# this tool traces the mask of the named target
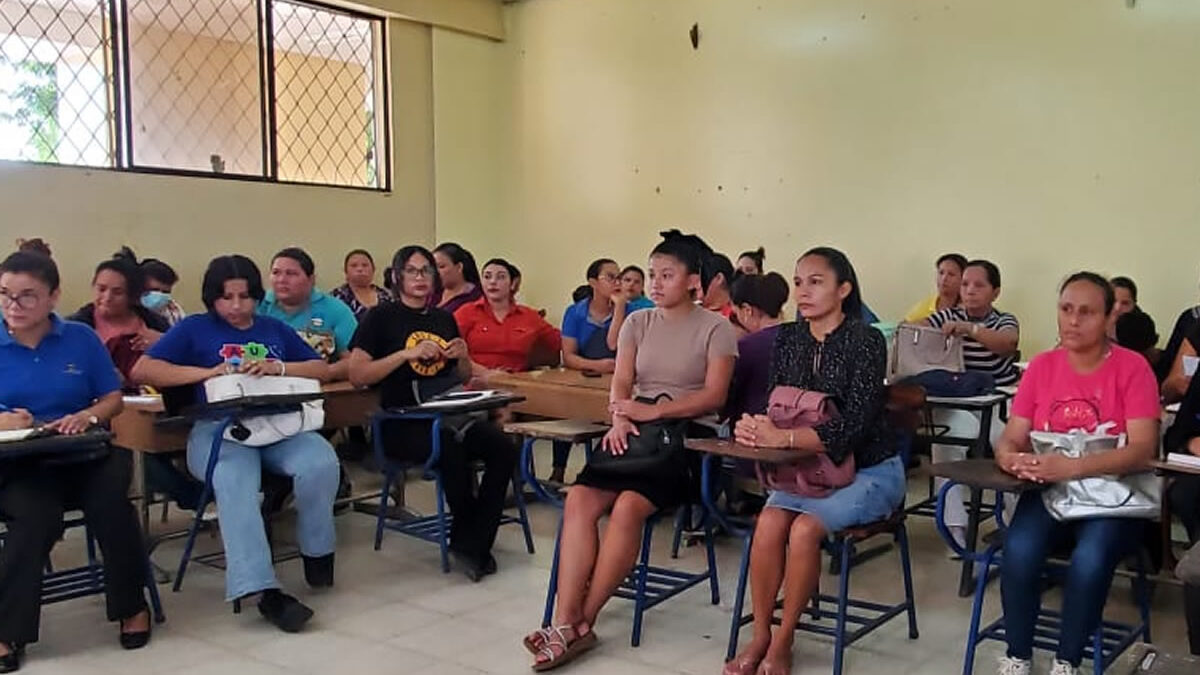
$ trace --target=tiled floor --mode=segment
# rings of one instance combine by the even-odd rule
[[[538,552],[527,556],[518,527],[503,527],[496,549],[500,573],[474,585],[457,573],[441,574],[435,546],[394,534],[386,536],[382,552],[372,551],[373,518],[351,512],[338,517],[337,587],[317,594],[306,589],[299,560],[279,565],[282,582],[317,611],[307,632],[286,636],[263,622],[252,605],[236,617],[224,602],[221,572],[194,565],[180,594],[162,587],[169,622],[158,627],[149,648],[126,653],[117,646],[115,626],[105,624],[102,599],[88,598],[49,607],[43,612],[42,641],[31,647],[24,671],[36,675],[211,675],[268,675],[283,672],[349,675],[410,673],[515,675],[529,672],[530,657],[520,645],[520,636],[539,625],[558,513],[545,505],[531,506]],[[617,599],[605,610],[597,627],[602,645],[566,670],[580,675],[674,673],[711,675],[720,672],[728,628],[740,546],[724,540],[719,547],[722,593],[720,606],[709,605],[707,588],[698,587],[647,614],[642,647],[629,647],[631,612],[629,603]],[[960,673],[962,648],[971,603],[956,596],[957,570],[927,519],[916,518],[910,526],[921,638],[910,642],[902,617],[848,650],[846,673]],[[851,589],[864,597],[890,600],[900,597],[898,558],[890,553],[854,570]],[[1185,644],[1178,586],[1160,586],[1155,597],[1155,641],[1169,649],[1182,650]],[[829,641],[801,634],[796,641],[794,673],[830,673],[832,651]],[[1127,618],[1132,611],[1127,583],[1118,583],[1110,597],[1109,614]],[[987,642],[980,650],[976,673],[991,673],[1000,646]],[[419,508],[429,508],[433,494],[426,483],[409,484],[410,503]],[[171,569],[176,565],[181,545],[172,541],[157,550],[155,561]],[[704,561],[701,548],[683,552],[679,566],[701,567]],[[76,540],[55,550],[60,565],[79,553]],[[666,561],[667,524],[656,538],[655,560]],[[988,615],[995,612],[999,593],[993,585],[988,598]]]

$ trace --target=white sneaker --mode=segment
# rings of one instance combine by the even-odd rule
[[[999,660],[998,665],[997,675],[1030,675],[1031,671],[1031,661],[1002,656]]]
[[[1066,662],[1057,659],[1055,659],[1049,675],[1079,675],[1079,669]]]

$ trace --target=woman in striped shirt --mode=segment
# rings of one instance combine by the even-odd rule
[[[1015,362],[1019,339],[1019,323],[1013,315],[995,309],[994,304],[1001,291],[1000,271],[994,263],[986,260],[975,260],[968,263],[963,271],[961,306],[942,310],[932,315],[927,321],[930,326],[941,329],[946,335],[957,335],[963,339],[964,364],[966,369],[990,374],[998,386],[1014,385],[1020,377]],[[949,435],[964,438],[977,437],[981,420],[974,412],[939,409],[934,412],[934,424],[949,426]],[[965,540],[967,514],[963,504],[965,490],[956,485],[946,502],[945,520],[951,532],[961,544]],[[961,460],[966,457],[966,447],[933,444],[931,450],[933,463]],[[1004,425],[998,413],[993,413],[990,434],[991,442],[995,443],[1003,431]],[[940,490],[943,479],[936,486]]]

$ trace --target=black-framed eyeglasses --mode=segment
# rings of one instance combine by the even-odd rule
[[[429,278],[434,274],[435,270],[430,266],[419,267],[406,266],[402,269],[404,275],[410,278],[418,278],[422,277]]]
[[[36,294],[28,292],[19,294],[14,296],[4,292],[0,292],[0,306],[9,307],[15,305],[22,309],[29,310],[35,308],[39,302],[39,298]]]

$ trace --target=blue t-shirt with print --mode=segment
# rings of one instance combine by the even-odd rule
[[[257,309],[258,314],[280,320],[297,332],[323,359],[332,361],[346,352],[357,328],[358,322],[349,306],[337,298],[313,288],[308,304],[298,312],[289,314],[277,303],[273,292],[269,290]]]
[[[245,357],[249,346],[263,358],[289,362],[319,360],[320,356],[289,326],[278,320],[264,316],[256,316],[252,325],[245,329],[236,328],[212,312],[188,316],[173,327],[145,354],[150,357],[163,360],[176,365],[211,368],[227,361],[234,361]],[[202,394],[203,383],[198,386]]]
[[[97,399],[120,389],[120,378],[107,350],[94,331],[82,323],[64,320],[52,313],[50,330],[34,349],[24,346],[9,335],[6,324],[0,333],[0,410],[27,409],[38,423],[47,423],[89,407]]]

